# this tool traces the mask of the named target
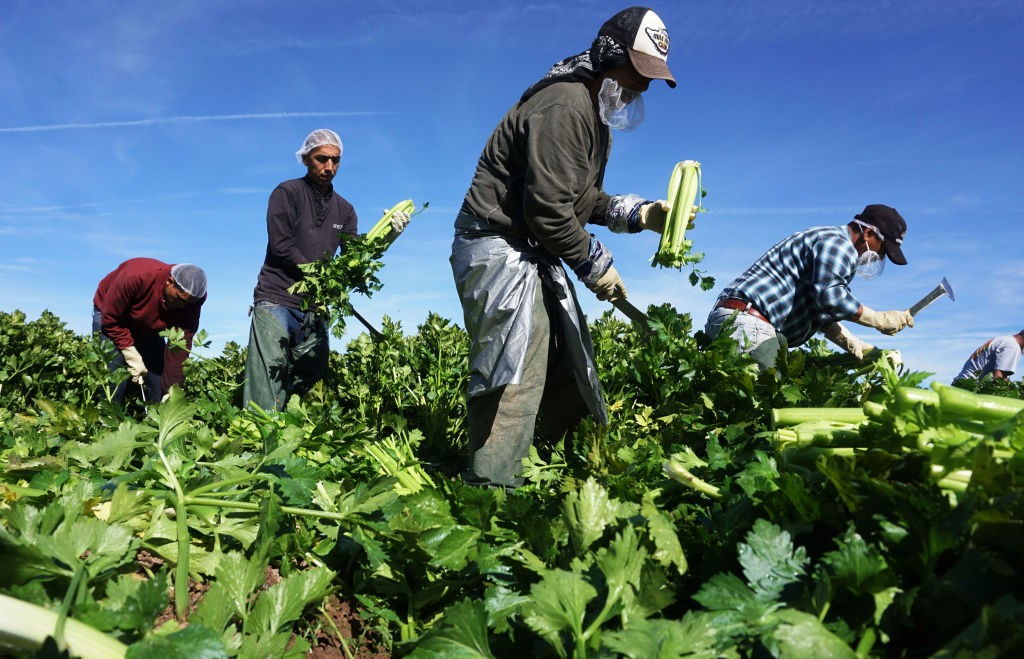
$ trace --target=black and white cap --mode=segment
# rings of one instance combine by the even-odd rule
[[[667,65],[667,58],[670,42],[667,30],[662,20],[652,9],[644,7],[632,7],[621,11],[611,18],[601,28],[597,36],[608,36],[626,48],[631,62],[639,74],[651,79],[664,79],[671,88],[676,86],[675,80]]]

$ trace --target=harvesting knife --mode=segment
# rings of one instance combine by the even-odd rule
[[[368,321],[357,312],[354,307],[351,307],[353,316],[358,320],[366,327],[374,341],[379,340],[384,338],[384,334],[371,325]]]
[[[642,341],[648,339],[652,333],[648,316],[635,306],[624,298],[619,298],[611,302],[613,305],[633,322],[637,324],[643,331]]]
[[[947,279],[943,277],[939,285],[920,300],[908,309],[909,313],[914,316],[922,310],[944,295],[948,295],[951,301],[955,301],[955,295]]]

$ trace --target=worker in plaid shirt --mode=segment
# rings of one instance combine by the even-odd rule
[[[803,343],[818,331],[823,331],[828,339],[860,359],[872,346],[854,336],[837,321],[849,320],[891,335],[914,323],[908,310],[876,311],[859,303],[848,287],[855,274],[871,279],[882,272],[886,258],[899,265],[907,264],[901,246],[907,224],[894,208],[872,203],[844,227],[821,226],[801,231],[777,243],[721,292],[707,320],[705,331],[710,337],[716,337],[725,323],[731,319],[731,336],[737,340],[740,353],[750,353],[762,370],[774,366],[777,353]]]

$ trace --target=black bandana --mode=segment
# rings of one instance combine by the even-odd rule
[[[520,100],[524,102],[539,91],[552,84],[565,81],[578,82],[594,79],[598,74],[630,62],[625,47],[608,36],[598,36],[589,49],[577,55],[562,60],[554,64],[546,75],[525,91]]]

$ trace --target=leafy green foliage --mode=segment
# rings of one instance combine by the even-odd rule
[[[206,340],[199,335],[187,362],[185,388],[138,417],[106,404],[99,392],[108,375],[104,355],[85,365],[89,340],[69,334],[56,319],[0,318],[11,348],[0,343],[0,364],[22,364],[25,343],[51,333],[82,361],[59,379],[43,376],[21,389],[19,371],[0,391],[0,590],[87,623],[130,644],[131,656],[299,656],[332,624],[318,607],[328,593],[347,598],[382,649],[413,656],[518,657],[898,656],[1012,654],[1024,628],[1022,550],[1022,418],[951,420],[926,403],[900,403],[895,392],[918,385],[924,376],[869,364],[847,364],[814,341],[765,374],[724,335],[712,341],[693,330],[690,317],[663,306],[649,308],[653,332],[643,337],[608,313],[590,326],[611,418],[607,427],[585,422],[564,440],[539,433],[524,469],[528,484],[513,492],[479,489],[459,482],[457,456],[465,444],[466,334],[433,314],[411,334],[385,320],[382,340],[359,336],[331,360],[330,377],[274,415],[236,407],[245,351],[230,345],[220,357],[200,357]],[[781,407],[859,407],[877,405],[859,446],[842,455],[820,445],[798,460],[776,445],[771,410]],[[663,466],[675,462],[708,488],[695,488],[666,476]],[[971,474],[953,498],[938,483],[964,470]],[[958,466],[937,479],[933,465]],[[27,357],[52,365],[44,349]]]
[[[303,308],[327,314],[331,331],[337,338],[343,336],[346,326],[345,318],[352,315],[351,294],[358,293],[369,296],[383,287],[376,273],[384,266],[380,259],[390,243],[386,239],[363,236],[347,237],[341,253],[336,257],[298,265],[304,274],[301,280],[289,288],[289,292],[303,296]]]

